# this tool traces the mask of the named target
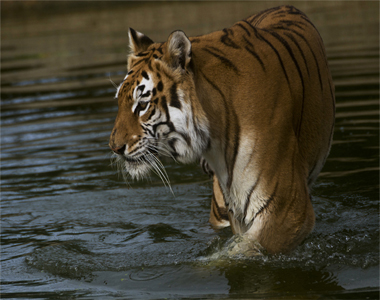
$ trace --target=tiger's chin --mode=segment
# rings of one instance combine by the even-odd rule
[[[132,180],[141,180],[149,176],[150,170],[151,172],[152,167],[149,163],[144,160],[136,161],[129,161],[125,159],[126,158],[121,155],[116,155],[116,154],[112,157],[113,161],[112,164],[117,166],[119,173],[123,176],[124,180],[128,181],[129,176]]]
[[[131,163],[126,161],[124,164],[125,170],[124,170],[132,179],[133,180],[141,180],[149,176],[149,174],[151,170],[152,169],[150,165],[146,163]]]

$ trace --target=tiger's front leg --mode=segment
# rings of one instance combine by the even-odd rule
[[[211,208],[209,221],[212,225],[213,226],[218,228],[222,227],[226,227],[230,226],[229,218],[228,214],[228,210],[225,204],[224,197],[220,187],[219,182],[215,175],[213,175],[213,192],[211,204]]]
[[[211,208],[209,221],[213,227],[219,228],[226,227],[230,226],[228,211],[227,206],[226,208],[224,197],[218,180],[214,173],[214,172],[203,157],[200,160],[200,165],[206,174],[213,178],[213,191],[211,203]]]

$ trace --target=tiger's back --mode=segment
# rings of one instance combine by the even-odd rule
[[[314,226],[314,214],[310,199],[309,190],[323,166],[330,148],[334,123],[334,90],[322,40],[314,26],[304,14],[291,6],[283,6],[267,10],[237,23],[230,28],[189,39],[181,32],[174,32],[165,43],[154,43],[144,35],[131,31],[131,41],[134,51],[129,59],[129,68],[135,77],[120,86],[119,105],[119,111],[110,141],[111,148],[120,155],[125,155],[128,167],[135,168],[138,160],[133,158],[134,151],[144,153],[145,149],[129,150],[121,145],[145,145],[150,138],[157,141],[156,150],[160,150],[158,145],[165,144],[163,151],[168,151],[182,162],[189,162],[202,156],[214,176],[212,205],[210,220],[215,226],[231,225],[233,232],[245,235],[260,242],[270,252],[288,252],[301,242]],[[123,100],[128,98],[133,112],[127,111],[128,107]],[[149,96],[141,102],[135,97],[140,94]],[[158,89],[159,82],[169,89]],[[139,103],[143,103],[143,115],[139,107]]]
[[[265,138],[266,134],[262,131],[274,129],[269,136],[271,141],[276,133],[283,138],[294,132],[299,144],[300,154],[306,161],[306,168],[308,172],[309,186],[313,183],[322,167],[330,147],[334,120],[334,89],[326,58],[322,40],[317,31],[305,15],[291,6],[273,8],[242,21],[227,29],[191,39],[192,43],[193,56],[200,68],[195,70],[195,79],[198,92],[201,96],[203,88],[207,90],[214,86],[215,99],[220,99],[218,103],[204,100],[205,112],[211,112],[207,118],[215,124],[209,127],[216,130],[215,135],[223,137],[225,128],[229,129],[228,136],[232,136],[254,132]],[[235,126],[228,126],[227,122],[233,122]],[[278,128],[279,125],[292,127],[282,128]],[[269,150],[267,146],[262,145],[264,149]],[[238,146],[237,140],[233,145]],[[288,123],[291,117],[292,123]],[[223,120],[223,126],[219,125]]]

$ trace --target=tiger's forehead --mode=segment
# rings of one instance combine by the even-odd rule
[[[126,75],[124,79],[118,87],[115,96],[115,98],[121,97],[125,97],[129,98],[131,97],[135,89],[142,85],[147,85],[147,81],[149,82],[149,86],[153,84],[153,73],[148,71],[143,70],[139,70],[139,72],[135,72],[134,70],[130,70]]]
[[[115,98],[122,97],[126,97],[128,101],[134,102],[134,98],[133,100],[132,97],[136,89],[137,88],[142,85],[146,85],[150,86],[153,85],[153,75],[155,72],[155,61],[161,59],[163,54],[162,47],[163,44],[154,44],[146,51],[131,55],[128,62],[129,66],[129,71],[122,82],[117,89],[116,93]],[[146,82],[143,83],[144,79],[145,81],[151,81],[149,84]]]
[[[153,72],[142,70],[138,76],[132,76],[132,71],[128,72],[123,81],[119,86],[116,92],[115,98],[120,98],[118,97],[126,98],[127,102],[134,103],[139,100],[141,95],[148,93],[152,93],[154,86],[154,81]]]

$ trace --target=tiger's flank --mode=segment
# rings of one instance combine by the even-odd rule
[[[210,222],[216,227],[231,226],[233,232],[260,243],[270,253],[288,253],[301,243],[314,227],[315,218],[310,195],[310,190],[325,162],[329,152],[333,135],[335,108],[334,88],[322,39],[315,27],[305,14],[291,6],[281,6],[266,10],[239,22],[228,28],[205,35],[189,38],[183,31],[173,31],[166,42],[156,43],[140,32],[129,28],[129,40],[131,51],[128,60],[128,73],[117,90],[118,112],[109,144],[124,174],[136,179],[143,178],[153,169],[167,185],[170,181],[158,156],[168,156],[182,163],[190,163],[201,160],[203,168],[213,177],[213,194],[211,200]]]

